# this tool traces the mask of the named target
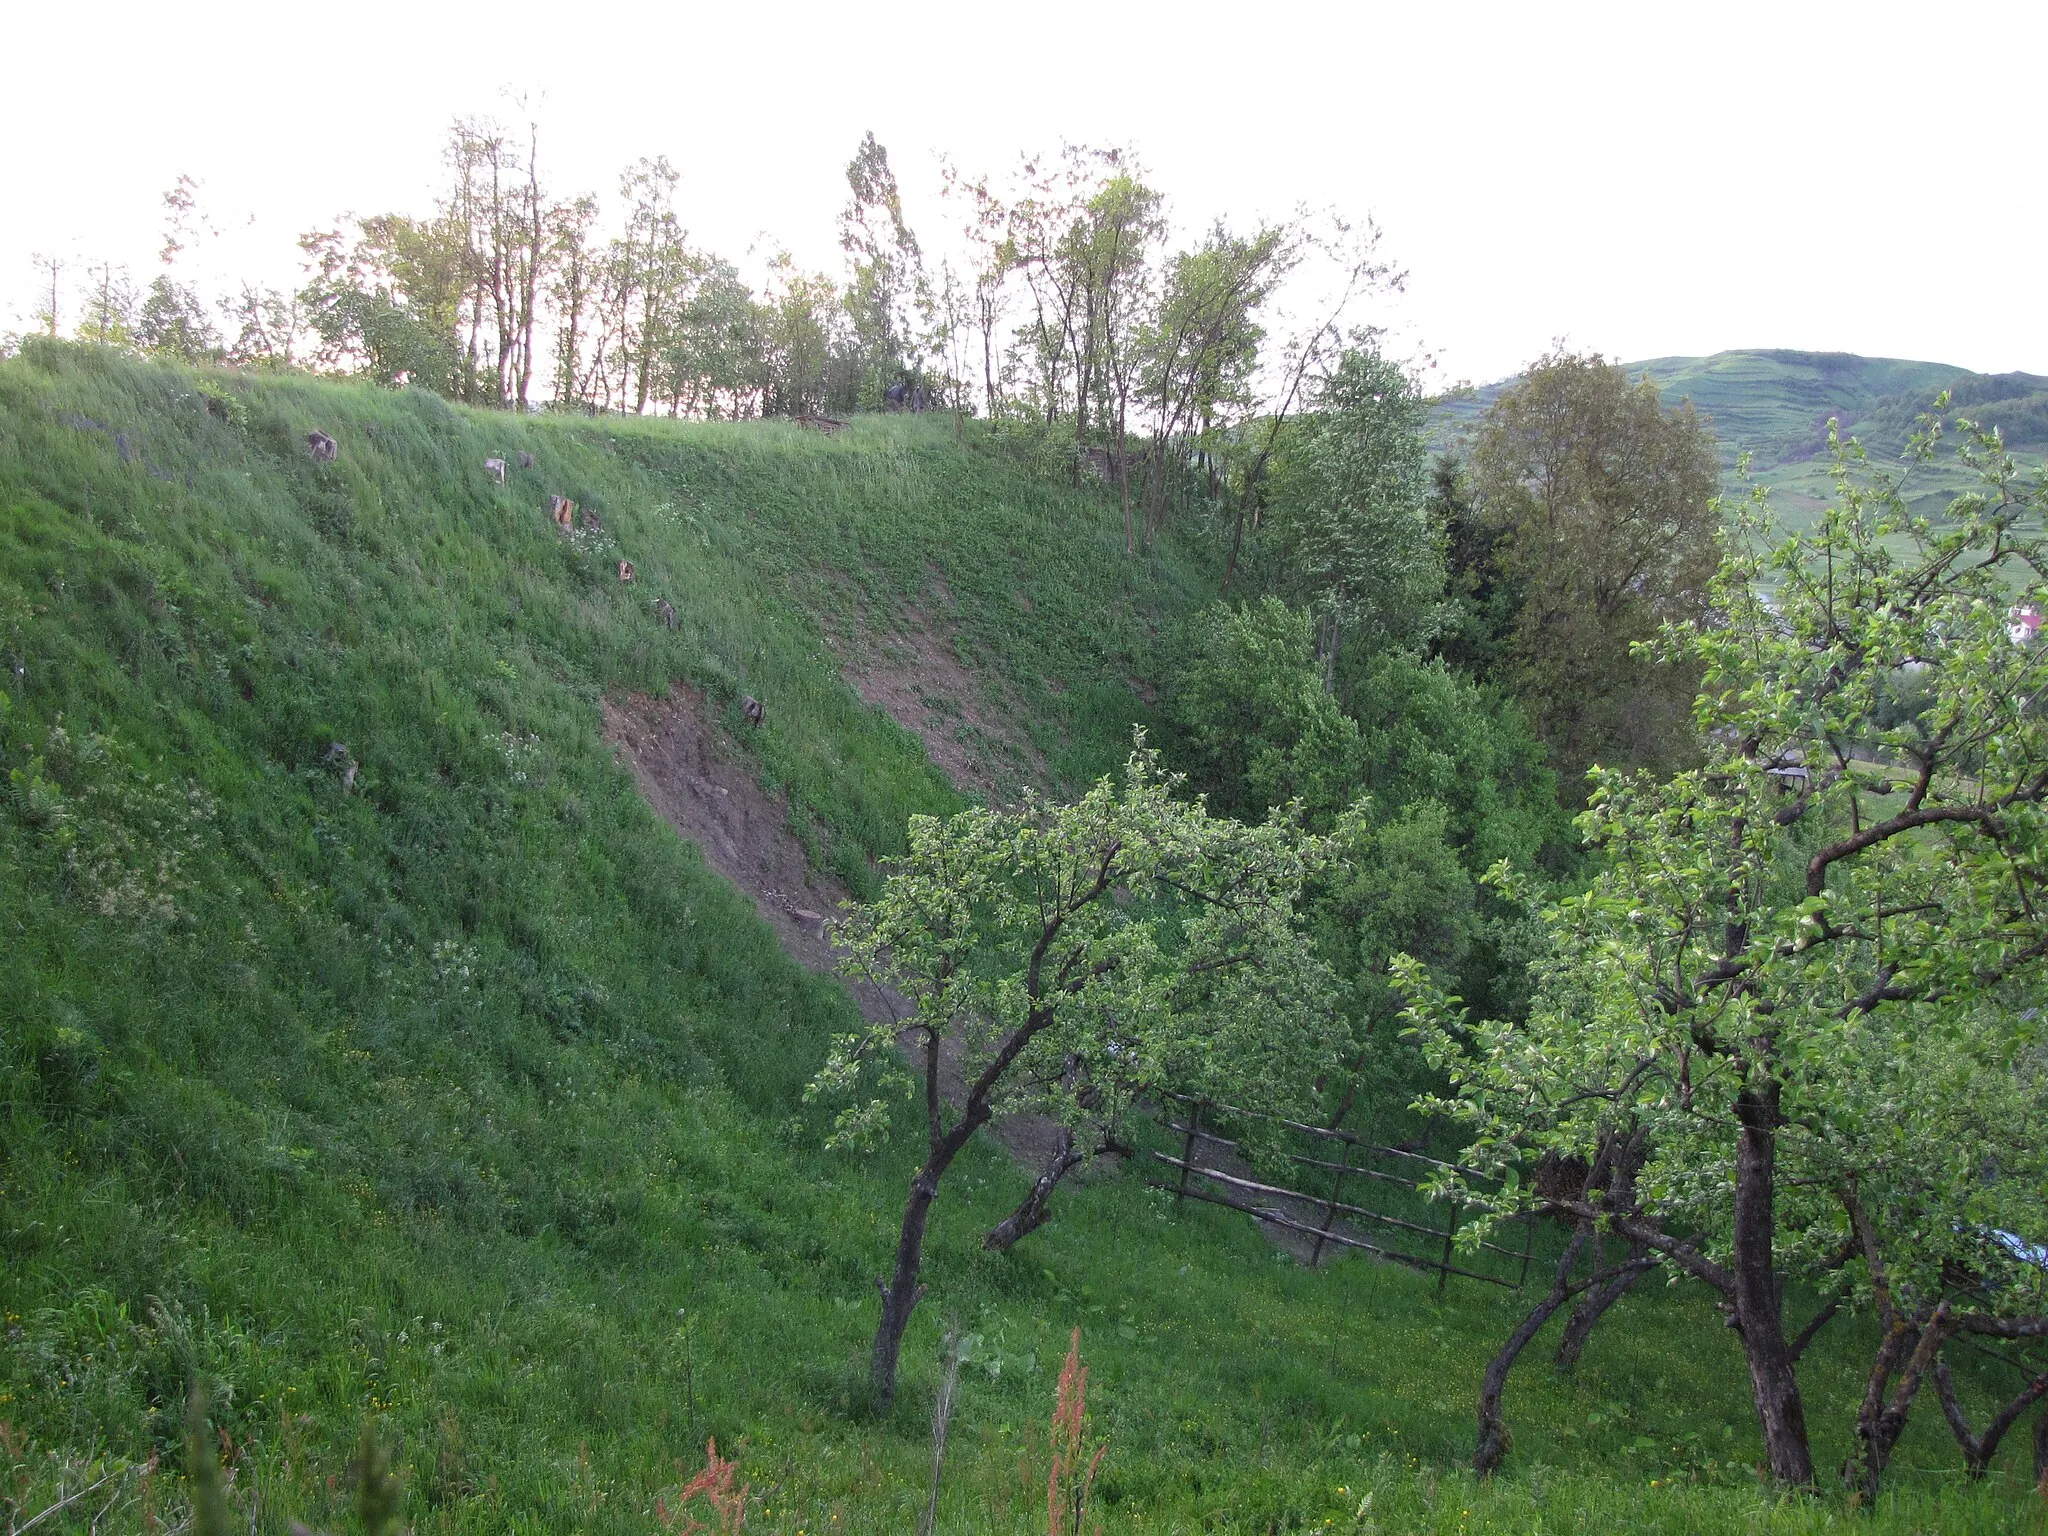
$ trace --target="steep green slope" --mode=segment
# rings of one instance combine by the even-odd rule
[[[1668,404],[1685,398],[1712,421],[1731,482],[1741,454],[1751,454],[1753,479],[1770,487],[1784,514],[1795,518],[1822,505],[1829,491],[1825,426],[1831,417],[1879,458],[1896,458],[1917,418],[1943,389],[1952,392],[1955,410],[1987,426],[1996,425],[2025,462],[2037,462],[2048,443],[2048,378],[2024,373],[1985,375],[1944,364],[1787,350],[1742,350],[1701,357],[1666,357],[1627,363],[1629,373],[1651,378]],[[1439,439],[1447,444],[1475,424],[1504,386],[1494,383],[1443,405],[1438,416]],[[1919,471],[1914,500],[1931,506],[1968,488],[1964,478],[1946,466]]]
[[[186,1380],[210,1379],[244,1514],[263,1532],[343,1525],[348,1448],[366,1416],[395,1448],[416,1529],[641,1531],[713,1434],[756,1486],[754,1531],[904,1531],[921,1501],[933,1352],[948,1313],[976,1334],[941,1528],[1023,1532],[1043,1518],[1042,1427],[1068,1329],[1083,1327],[1110,1451],[1101,1504],[1111,1529],[1278,1529],[1370,1518],[1382,1529],[1811,1529],[1749,1488],[1754,1447],[1735,1359],[1706,1307],[1644,1296],[1568,1380],[1534,1369],[1511,1399],[1527,1475],[1477,1490],[1455,1475],[1475,1376],[1513,1305],[1365,1263],[1299,1272],[1234,1216],[1174,1209],[1129,1176],[1066,1197],[1059,1220],[1005,1259],[975,1241],[1022,1189],[1019,1171],[984,1148],[941,1204],[897,1416],[865,1418],[858,1393],[876,1271],[909,1162],[900,1147],[868,1162],[829,1157],[799,1090],[849,1001],[786,961],[749,906],[647,810],[599,734],[599,698],[685,680],[704,691],[820,859],[858,882],[912,813],[959,803],[913,736],[854,696],[836,662],[915,612],[1014,709],[1056,780],[1096,772],[1138,718],[1152,630],[1212,591],[1212,565],[1193,543],[1132,564],[1105,499],[1050,484],[998,443],[954,444],[944,423],[863,419],[831,439],[780,426],[522,420],[458,411],[425,394],[149,368],[89,350],[39,346],[0,368],[0,771],[0,1403],[10,1514],[41,1508],[95,1463],[166,1454],[164,1471],[126,1482],[105,1530],[179,1520],[176,1420]],[[1952,1452],[1924,1414],[1903,1451],[1896,1527],[1999,1530],[2020,1506],[2000,1489],[1936,1495]],[[1824,1457],[1840,1458],[1855,1355],[1822,1352],[1811,1370]],[[543,514],[552,493],[601,511],[605,532],[565,536]],[[525,451],[536,465],[494,485],[481,461]],[[338,440],[334,464],[307,460],[306,431]],[[38,1529],[87,1529],[90,1502]],[[765,701],[767,724],[745,727],[741,697]]]

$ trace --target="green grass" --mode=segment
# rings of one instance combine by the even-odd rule
[[[1760,1490],[1738,1356],[1710,1308],[1689,1292],[1633,1298],[1568,1379],[1533,1354],[1510,1392],[1512,1474],[1482,1489],[1463,1476],[1478,1369],[1513,1321],[1513,1298],[1358,1261],[1302,1272],[1228,1212],[1174,1207],[1133,1174],[1063,1194],[1057,1220],[1006,1258],[983,1253],[977,1236],[1021,1194],[1024,1176],[992,1147],[971,1154],[940,1201],[898,1409],[877,1418],[860,1392],[874,1296],[911,1153],[831,1157],[799,1092],[849,1003],[785,961],[749,906],[648,812],[597,733],[600,696],[690,680],[736,725],[743,693],[770,708],[745,748],[823,860],[858,880],[914,812],[958,804],[912,739],[840,682],[831,646],[917,606],[1015,700],[1058,779],[1089,776],[1120,754],[1162,631],[1214,589],[1214,550],[1192,533],[1133,566],[1109,501],[1035,476],[1022,452],[923,420],[860,420],[832,439],[773,425],[688,426],[482,416],[417,393],[185,373],[66,347],[0,363],[0,776],[0,1393],[9,1497],[32,1510],[93,1463],[167,1455],[145,1496],[174,1518],[177,1423],[187,1379],[208,1377],[261,1532],[346,1526],[344,1465],[365,1415],[394,1447],[418,1531],[641,1531],[714,1434],[756,1487],[754,1531],[906,1531],[924,1494],[925,1423],[947,1316],[979,1337],[956,1422],[941,1531],[1026,1532],[1043,1520],[1044,1430],[1069,1329],[1082,1328],[1107,1455],[1098,1506],[1109,1531],[1819,1530],[1851,1520],[1838,1502]],[[2012,1446],[1991,1485],[1962,1487],[1939,1419],[1919,1415],[1872,1531],[2037,1529]],[[1845,1327],[1808,1366],[1821,1463],[1842,1460],[1860,1336]],[[550,491],[601,509],[609,538],[568,541],[542,517]],[[523,448],[539,468],[499,489],[479,463]],[[312,427],[341,441],[337,464],[311,465],[300,445]],[[353,794],[324,755],[338,741],[360,766]],[[645,606],[661,592],[682,618],[670,635]],[[140,1528],[144,1503],[131,1499],[102,1528]]]

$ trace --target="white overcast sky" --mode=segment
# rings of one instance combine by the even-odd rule
[[[297,232],[354,212],[427,208],[446,122],[460,113],[514,116],[505,87],[539,100],[545,175],[556,189],[611,193],[626,160],[663,153],[683,172],[678,204],[695,241],[741,260],[767,236],[813,268],[839,268],[832,220],[845,198],[843,162],[868,128],[891,150],[916,224],[929,231],[948,216],[936,196],[941,151],[969,170],[1008,168],[1020,150],[1070,141],[1135,147],[1184,231],[1317,205],[1378,219],[1410,288],[1373,315],[1455,379],[1504,377],[1558,338],[1623,359],[1763,346],[1829,349],[2048,373],[2048,190],[2039,159],[2048,2],[1931,8],[1868,4],[1316,4],[922,3],[496,3],[33,5],[0,3],[11,140],[0,159],[0,329],[18,328],[33,305],[32,251],[116,259],[144,283],[153,275],[161,191],[185,171],[225,236],[200,260],[291,281]]]

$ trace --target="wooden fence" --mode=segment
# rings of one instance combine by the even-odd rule
[[[1164,1125],[1183,1139],[1179,1157],[1155,1150],[1150,1156],[1178,1172],[1176,1182],[1147,1181],[1154,1187],[1173,1192],[1177,1202],[1193,1199],[1235,1210],[1313,1239],[1309,1262],[1319,1262],[1327,1245],[1352,1248],[1437,1275],[1439,1295],[1452,1274],[1518,1291],[1525,1286],[1536,1240],[1533,1214],[1522,1217],[1522,1244],[1512,1248],[1481,1239],[1476,1251],[1505,1260],[1514,1278],[1452,1263],[1462,1209],[1455,1203],[1427,1202],[1421,1187],[1430,1170],[1449,1168],[1477,1178],[1477,1173],[1409,1149],[1375,1144],[1343,1128],[1313,1126],[1226,1105],[1204,1103],[1180,1094],[1165,1094]],[[1241,1143],[1202,1126],[1204,1116],[1252,1119],[1275,1125],[1320,1151],[1334,1147],[1336,1159],[1283,1148],[1278,1154],[1290,1164],[1328,1176],[1325,1188],[1313,1192],[1255,1179]],[[1395,1187],[1410,1192],[1411,1216],[1399,1216],[1360,1202]],[[1242,1173],[1207,1165],[1196,1155],[1203,1146],[1221,1148],[1245,1168]],[[1447,1212],[1442,1226],[1413,1218],[1431,1209]],[[1353,1199],[1344,1198],[1351,1183]]]

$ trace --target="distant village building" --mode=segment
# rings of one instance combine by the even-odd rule
[[[2016,645],[2028,645],[2038,637],[2044,618],[2041,605],[2028,602],[2009,608],[2007,630],[2011,641]]]

